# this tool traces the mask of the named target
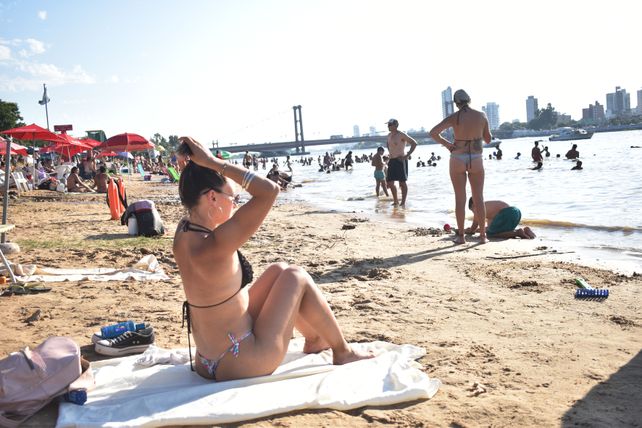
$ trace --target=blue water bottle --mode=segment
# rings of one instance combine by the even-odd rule
[[[101,335],[103,339],[109,339],[117,337],[124,333],[128,331],[134,331],[145,328],[145,323],[136,324],[130,320],[129,321],[123,322],[117,324],[106,326],[101,328]]]
[[[85,389],[81,389],[77,390],[73,390],[68,392],[64,394],[63,398],[65,401],[73,403],[79,405],[83,405],[87,400],[87,393]]]

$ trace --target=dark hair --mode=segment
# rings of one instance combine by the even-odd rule
[[[100,166],[99,169],[100,173],[106,173],[106,169],[107,170],[105,166],[103,165],[104,166]]]
[[[377,149],[377,151],[382,151],[382,152],[386,150],[381,146],[380,145]]]
[[[78,167],[74,166],[74,168],[73,166],[70,172],[73,173],[78,173],[79,170]]]
[[[194,208],[197,204],[199,198],[204,190],[212,189],[220,193],[222,186],[226,183],[226,179],[219,173],[211,169],[200,166],[191,161],[189,161],[184,169],[181,171],[179,183],[179,195],[182,203],[185,208],[190,209]]]
[[[473,199],[471,196],[468,201],[468,208],[471,210],[473,210]]]

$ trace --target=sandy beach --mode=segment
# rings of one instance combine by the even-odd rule
[[[306,267],[328,299],[349,341],[359,342],[377,340],[418,345],[428,352],[419,362],[428,375],[442,380],[443,386],[431,400],[405,403],[383,408],[361,408],[347,412],[316,410],[279,415],[238,425],[243,426],[440,426],[463,427],[486,426],[639,426],[642,422],[642,313],[640,309],[641,275],[626,276],[593,267],[568,262],[541,241],[508,240],[479,245],[475,240],[464,246],[453,246],[452,235],[435,233],[401,223],[386,223],[356,215],[326,211],[300,203],[278,203],[258,232],[242,249],[258,274],[272,262],[284,261]],[[180,324],[183,292],[171,249],[174,228],[184,212],[177,198],[177,186],[127,177],[128,200],[154,199],[168,232],[161,238],[128,237],[126,227],[110,219],[103,195],[68,195],[38,190],[10,201],[8,222],[17,226],[7,237],[21,246],[22,252],[8,256],[12,262],[50,267],[128,267],[147,254],[154,254],[171,280],[156,282],[104,282],[54,283],[52,292],[1,298],[0,358],[25,346],[34,347],[51,334],[69,336],[81,345],[84,357],[93,361],[103,358],[94,353],[89,338],[100,326],[125,319],[146,320],[154,325],[157,345],[168,348],[187,347],[187,336]],[[611,297],[602,301],[579,301],[573,298],[578,276],[586,279],[591,286],[610,289]],[[57,411],[55,406],[48,406],[24,426],[54,426]],[[39,309],[40,319],[29,324],[23,321]]]

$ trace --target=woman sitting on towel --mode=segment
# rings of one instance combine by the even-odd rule
[[[197,349],[193,369],[203,377],[218,380],[230,380],[271,374],[283,360],[295,326],[305,338],[304,352],[313,353],[332,348],[334,364],[343,364],[371,357],[354,351],[347,343],[328,304],[308,273],[299,267],[280,263],[272,264],[249,288],[253,275],[252,268],[239,249],[257,230],[270,210],[280,190],[273,181],[256,175],[244,168],[214,157],[211,152],[190,137],[182,137],[179,158],[182,169],[179,184],[180,199],[189,213],[178,225],[174,238],[173,252],[179,268],[187,301],[183,305],[183,320],[187,321],[188,335],[192,332]],[[253,197],[237,210],[238,195],[232,182],[238,183]]]

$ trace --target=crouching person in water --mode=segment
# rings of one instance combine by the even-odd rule
[[[219,381],[259,376],[271,374],[282,362],[295,327],[305,338],[304,353],[315,353],[330,348],[333,352],[333,363],[338,365],[373,357],[355,351],[348,345],[328,304],[308,273],[301,268],[283,263],[273,264],[248,287],[253,278],[252,267],[238,250],[257,230],[272,207],[279,190],[273,181],[255,175],[246,169],[216,158],[199,143],[189,137],[181,137],[182,161],[186,163],[179,180],[179,195],[188,214],[178,224],[173,243],[173,251],[180,273],[186,298],[183,307],[183,316],[194,339],[197,349],[192,367],[201,376]],[[234,182],[239,184],[250,193],[251,199],[237,210]]]
[[[516,207],[510,206],[504,201],[495,200],[485,202],[485,212],[487,224],[486,232],[489,237],[498,238],[513,238],[534,239],[536,236],[530,227],[517,228],[521,219],[521,211]],[[473,198],[470,198],[468,202],[469,209],[474,212],[474,218],[473,223],[470,228],[465,229],[465,234],[474,234],[477,230],[479,225],[477,221],[483,221],[479,217],[473,202]]]

